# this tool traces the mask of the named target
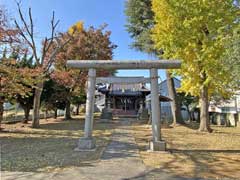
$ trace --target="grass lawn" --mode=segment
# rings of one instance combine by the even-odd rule
[[[174,128],[162,128],[162,134],[163,138],[167,143],[168,153],[147,152],[149,138],[151,140],[151,126],[149,125],[139,123],[135,123],[133,126],[133,133],[140,150],[140,154],[146,166],[154,170],[161,170],[185,177],[217,178],[233,178],[240,179],[240,128],[230,127],[219,127],[213,126],[214,132],[210,134],[206,133],[201,133],[192,128],[182,126],[178,126]]]
[[[91,161],[97,161],[108,142],[111,134],[111,129],[115,124],[107,124],[99,123],[96,118],[94,125],[94,135],[97,141],[97,150],[94,152],[77,152],[73,151],[80,136],[83,136],[84,123],[83,116],[77,116],[74,120],[66,121],[59,119],[40,120],[41,127],[37,129],[30,128],[30,124],[24,124],[20,123],[12,124],[3,124],[4,131],[0,133],[1,155],[1,171],[48,171],[75,166],[85,165]]]

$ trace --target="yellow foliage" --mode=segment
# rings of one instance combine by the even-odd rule
[[[76,23],[69,28],[68,33],[71,35],[75,34],[73,33],[78,33],[83,31],[84,27],[84,22],[82,21],[80,21]]]
[[[178,59],[182,60],[182,69],[177,71],[182,78],[182,85],[181,90],[192,94],[198,96],[202,86],[207,86],[210,94],[215,91],[222,92],[226,89],[225,82],[229,81],[228,72],[225,72],[220,60],[224,53],[226,48],[225,45],[232,37],[233,31],[236,25],[237,25],[236,20],[238,16],[239,10],[236,6],[234,6],[232,0],[213,0],[209,1],[203,0],[152,0],[152,9],[155,15],[155,25],[152,30],[152,37],[156,49],[162,49],[164,52],[163,58],[172,59]]]

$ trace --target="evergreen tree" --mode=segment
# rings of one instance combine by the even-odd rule
[[[142,52],[156,56],[160,58],[161,58],[163,51],[160,49],[155,48],[154,43],[151,36],[151,30],[153,27],[155,23],[154,22],[154,14],[151,8],[152,4],[152,0],[130,0],[126,1],[126,8],[125,13],[127,16],[127,22],[128,22],[126,26],[128,31],[130,35],[134,40],[132,44],[132,47]],[[166,75],[168,88],[169,96],[172,99],[171,104],[171,108],[173,116],[173,125],[175,126],[177,123],[184,124],[182,117],[180,104],[181,104],[177,98],[177,94],[175,88],[174,81],[172,75],[169,71],[166,71]]]

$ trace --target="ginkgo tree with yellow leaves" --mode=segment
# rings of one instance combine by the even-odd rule
[[[163,58],[179,59],[182,60],[182,69],[176,72],[182,77],[182,85],[180,90],[199,97],[200,101],[201,120],[199,130],[211,132],[208,110],[209,99],[213,93],[219,93],[223,95],[228,95],[230,92],[228,86],[231,72],[225,72],[224,64],[221,63],[221,58],[225,52],[225,46],[232,38],[233,31],[238,25],[239,8],[234,4],[234,0],[181,0],[153,0],[152,5],[152,9],[155,14],[154,19],[156,23],[152,31],[152,38],[155,44],[155,47],[164,51]]]

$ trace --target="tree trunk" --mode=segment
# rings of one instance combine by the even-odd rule
[[[199,131],[213,132],[212,131],[212,129],[210,127],[209,114],[208,109],[209,105],[208,96],[208,87],[205,85],[203,85],[202,89],[201,87],[200,98],[200,124]]]
[[[37,85],[36,89],[35,90],[34,99],[33,110],[32,125],[33,128],[37,128],[39,127],[40,111],[40,100],[43,86],[43,82],[39,82]]]
[[[186,106],[189,118],[189,122],[192,122],[193,121],[192,114],[189,108],[189,106]]]
[[[48,116],[48,110],[45,110],[44,117],[45,115],[45,120],[47,120]]]
[[[29,120],[29,116],[30,110],[32,108],[27,107],[23,107],[24,113],[24,119],[22,120],[22,124],[23,123],[27,124]]]
[[[4,108],[3,103],[4,105],[3,97],[0,97],[0,131],[1,129],[1,125],[3,118]]]
[[[79,115],[79,112],[80,104],[77,104],[76,115]]]
[[[71,119],[71,115],[70,106],[71,104],[69,100],[67,100],[66,105],[64,116],[65,121],[66,120],[70,120]]]
[[[177,123],[181,124],[185,124],[184,123],[181,112],[180,108],[180,104],[178,98],[177,100],[177,96],[174,84],[174,80],[171,76],[171,73],[167,71],[166,70],[167,83],[169,95],[169,97],[173,100],[169,103],[171,103],[171,107],[173,118],[173,125],[174,127]]]
[[[54,112],[54,118],[57,119],[57,109],[55,109]]]

